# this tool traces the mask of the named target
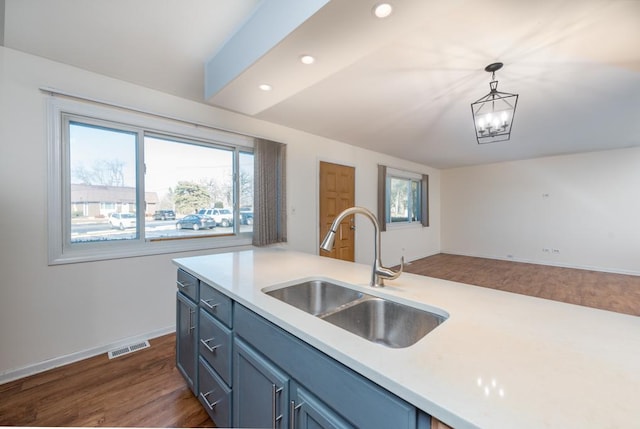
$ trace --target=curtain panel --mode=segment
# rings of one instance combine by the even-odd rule
[[[386,182],[387,166],[378,164],[378,184],[377,207],[377,215],[379,226],[381,231],[386,231],[387,220],[386,217],[386,202],[388,197],[387,194]]]
[[[421,223],[423,227],[428,227],[429,225],[429,176],[425,174],[422,175],[421,184]]]
[[[253,246],[265,246],[287,241],[286,220],[286,145],[263,139],[256,139],[254,149],[255,172],[254,177],[254,207]]]

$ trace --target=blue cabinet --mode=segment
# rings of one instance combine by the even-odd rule
[[[292,391],[290,406],[290,418],[292,421],[291,427],[302,429],[354,429],[354,427],[348,423],[321,401],[303,387],[293,383],[291,391]],[[336,389],[340,388],[336,385]]]
[[[179,269],[177,283],[179,291],[176,294],[176,365],[194,394],[197,393],[197,302],[198,279]]]
[[[201,403],[211,418],[218,427],[231,427],[232,409],[232,401],[231,390],[226,384],[208,364],[201,356],[198,362],[198,374],[199,378],[198,389],[199,389],[198,398]]]
[[[417,420],[416,408],[350,369],[266,320],[250,310],[236,303],[234,307],[234,348],[238,348],[242,344],[253,349],[256,355],[261,356],[263,362],[270,362],[271,367],[276,368],[290,380],[290,397],[288,418],[294,418],[295,425],[286,427],[301,427],[296,422],[304,422],[308,427],[339,428],[353,427],[364,428],[378,428],[415,429]],[[234,383],[234,416],[238,414],[235,410],[243,406],[239,402],[244,396],[240,389],[251,389],[249,383],[245,386]],[[269,426],[269,421],[256,422],[261,427]],[[301,396],[313,399],[305,401],[297,399]],[[234,372],[238,362],[234,359]],[[269,402],[270,395],[262,400]]]
[[[237,427],[261,427],[311,429],[350,429],[354,427],[344,421],[341,417],[304,388],[294,381],[284,372],[267,359],[260,353],[242,340],[238,338],[235,342],[234,349],[234,388],[233,393],[234,413],[234,422]]]
[[[197,321],[198,327],[197,355],[198,359],[198,377],[197,394],[200,401],[217,427],[231,427],[233,422],[232,409],[232,351],[233,347],[232,336],[232,319],[233,303],[227,296],[221,293],[203,281],[200,281],[198,290],[199,304]]]
[[[231,385],[232,332],[202,308],[200,308],[198,325],[199,335],[199,354],[216,372],[220,378],[222,378],[227,385]]]
[[[254,427],[289,428],[288,404],[289,400],[289,377],[260,354],[240,339],[236,339],[234,346],[234,367],[233,416],[235,427]]]

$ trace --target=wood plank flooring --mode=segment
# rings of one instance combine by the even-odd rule
[[[640,316],[640,276],[636,276],[567,268],[482,258],[444,254],[439,254],[414,261],[405,266],[405,272],[417,274],[532,296],[596,308],[632,315]]]
[[[0,385],[0,426],[69,426],[96,427],[100,426],[115,427],[215,427],[212,422],[175,367],[175,335],[171,334],[150,340],[151,347],[111,360],[104,354],[16,381]]]

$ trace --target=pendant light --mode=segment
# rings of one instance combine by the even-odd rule
[[[471,104],[472,114],[474,122],[474,127],[478,144],[490,143],[509,140],[512,128],[513,120],[518,99],[518,95],[509,93],[501,92],[497,90],[498,81],[495,78],[495,72],[499,70],[503,67],[503,63],[498,62],[487,65],[484,71],[492,73],[492,79],[490,83],[490,92],[486,95],[475,102]]]

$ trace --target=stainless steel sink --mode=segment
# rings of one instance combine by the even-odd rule
[[[373,342],[392,348],[403,348],[414,344],[446,320],[445,316],[360,292],[322,280],[312,280],[265,292],[267,294],[284,302]]]
[[[363,297],[363,293],[328,282],[320,280],[311,280],[301,283],[267,292],[266,293],[301,310],[316,316],[321,316],[340,307]]]
[[[434,329],[445,320],[443,316],[391,301],[373,297],[366,299],[340,311],[329,315],[323,319],[366,339],[393,348],[403,348],[412,345]]]

